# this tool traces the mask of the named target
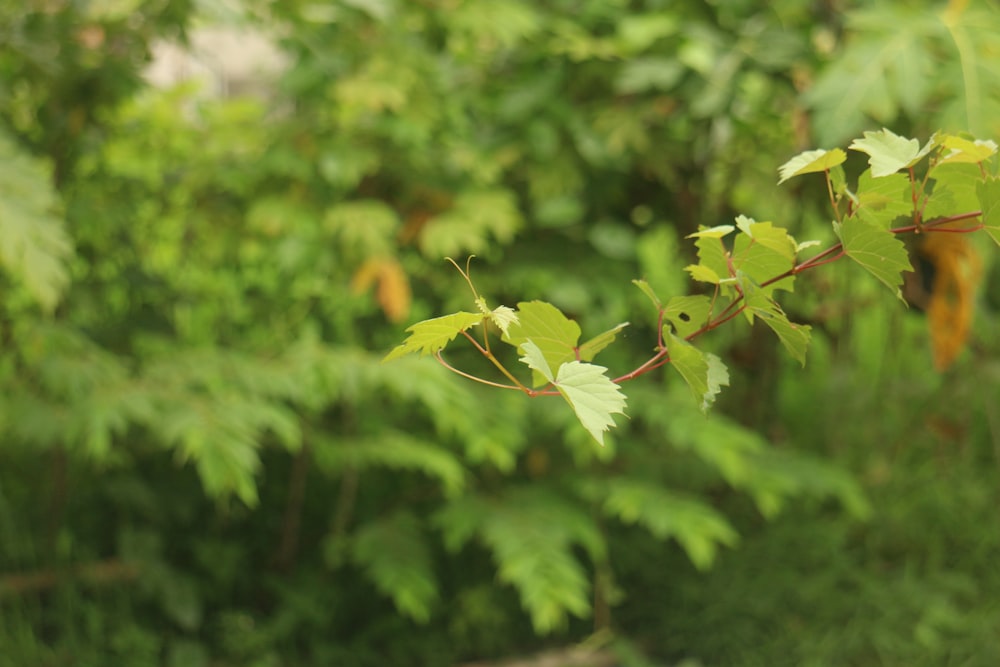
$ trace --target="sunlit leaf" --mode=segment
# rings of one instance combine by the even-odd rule
[[[922,149],[918,140],[899,136],[887,129],[874,132],[870,131],[864,132],[864,139],[855,139],[848,148],[868,154],[872,176],[877,178],[890,175],[900,170],[914,165],[929,153],[938,144],[933,136]]]
[[[789,160],[779,168],[779,185],[793,177],[808,173],[823,172],[843,163],[846,159],[846,153],[838,148],[829,151],[822,149],[803,152]]]
[[[980,163],[997,153],[998,147],[993,140],[972,140],[952,135],[948,135],[942,138],[941,144],[951,150],[938,161],[938,165],[950,163]]]
[[[558,367],[555,377],[540,348],[529,340],[519,346],[523,354],[521,361],[553,383],[557,389],[570,404],[581,423],[599,444],[604,444],[603,435],[614,423],[611,414],[624,414],[626,400],[619,387],[606,376],[607,368],[592,364],[576,361],[567,362]]]

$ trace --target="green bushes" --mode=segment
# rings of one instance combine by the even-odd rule
[[[707,421],[676,381],[656,375],[630,385],[630,415],[600,449],[573,420],[546,401],[486,391],[419,359],[380,364],[408,323],[466,307],[469,293],[441,256],[475,254],[476,287],[494,304],[541,298],[584,321],[584,340],[627,320],[633,323],[600,363],[627,371],[657,335],[642,294],[621,288],[640,276],[663,296],[688,292],[681,269],[691,262],[681,236],[731,220],[737,211],[801,226],[796,236],[824,239],[821,188],[774,189],[776,166],[812,143],[798,87],[837,70],[822,70],[814,44],[842,27],[801,3],[709,9],[701,3],[511,2],[282,4],[244,8],[245,18],[277,36],[291,63],[267,98],[207,99],[190,86],[150,90],[138,77],[150,40],[175,34],[192,19],[187,3],[144,3],[127,15],[75,6],[7,9],[0,152],[1,338],[0,555],[3,659],[18,664],[437,664],[530,651],[548,641],[572,641],[604,627],[638,638],[674,603],[643,588],[667,564],[680,587],[721,559],[740,561],[740,535],[758,535],[755,516],[774,517],[806,496],[830,499],[860,517],[870,508],[856,482],[826,457],[865,458],[846,445],[812,448],[801,388],[842,381],[835,403],[856,393],[855,359],[842,353],[854,330],[829,317],[812,369],[790,373],[748,329],[718,330],[705,349],[730,360],[734,391]],[[819,321],[828,293],[821,279],[802,286],[788,310]],[[877,116],[918,132],[948,126],[933,108],[929,116]],[[646,647],[670,659],[701,653],[684,644]],[[460,353],[451,360],[479,373],[481,361]],[[635,617],[629,606],[644,598],[656,611]],[[950,24],[987,23],[971,9]],[[891,353],[880,361],[887,373],[905,363]],[[868,312],[844,320],[863,328]],[[997,94],[983,79],[982,98]]]

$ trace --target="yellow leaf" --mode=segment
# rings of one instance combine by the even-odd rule
[[[389,320],[393,322],[400,322],[408,317],[411,304],[411,292],[408,279],[403,269],[395,259],[387,259],[382,262],[379,277],[379,284],[377,292],[377,298],[383,311]]]
[[[935,367],[940,371],[950,366],[966,344],[974,313],[975,296],[981,275],[981,260],[971,245],[961,234],[941,233],[929,233],[919,251],[934,267],[934,275],[930,298],[926,307],[931,337]]]
[[[390,321],[399,322],[407,318],[409,314],[412,297],[408,278],[397,260],[393,258],[368,258],[355,272],[351,281],[351,289],[354,294],[362,294],[368,292],[376,282],[377,284],[375,296],[383,312]]]

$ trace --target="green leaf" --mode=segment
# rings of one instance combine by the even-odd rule
[[[431,555],[417,518],[410,512],[404,510],[363,526],[355,535],[351,555],[355,563],[363,568],[380,592],[392,599],[399,612],[419,623],[426,623],[430,617],[432,604],[438,599],[438,591]]]
[[[581,360],[589,362],[601,351],[614,342],[619,332],[629,325],[629,322],[624,322],[594,337],[583,344],[579,348],[579,355]]]
[[[871,170],[866,170],[859,176],[856,196],[858,204],[857,215],[864,221],[887,230],[893,221],[902,216],[912,216],[913,207],[912,202],[911,183],[907,175],[898,173],[879,178],[872,177]]]
[[[983,177],[978,164],[956,162],[936,166],[932,173],[929,197],[924,208],[924,220],[929,221],[939,217],[945,217],[960,213],[972,212],[980,208],[980,202],[977,193],[977,186]]]
[[[767,292],[748,280],[743,280],[742,285],[747,311],[762,321],[777,334],[782,344],[791,355],[804,366],[811,333],[811,326],[790,322],[781,307],[769,296]]]
[[[854,217],[845,220],[842,224],[834,223],[834,227],[844,246],[845,253],[882,282],[901,300],[903,299],[900,287],[903,282],[902,271],[913,271],[904,243],[892,233]]]
[[[710,228],[700,228],[699,231],[688,235],[686,238],[722,238],[737,229],[731,225],[720,225]]]
[[[651,300],[654,306],[658,309],[662,306],[661,302],[659,298],[655,293],[649,283],[645,280],[637,279],[633,279],[632,282],[637,287]]]
[[[855,139],[848,148],[868,154],[872,176],[877,178],[896,173],[901,169],[913,166],[929,153],[937,144],[936,138],[932,137],[922,149],[918,140],[899,136],[887,129],[874,132],[864,132],[864,139]]]
[[[779,185],[793,177],[808,173],[823,172],[843,163],[846,159],[846,153],[838,148],[830,151],[820,149],[803,152],[789,160],[779,168]]]
[[[62,220],[55,215],[58,203],[48,170],[40,163],[21,150],[4,134],[0,132],[0,261],[13,276],[24,284],[31,296],[48,312],[54,308],[69,282],[69,276],[66,265],[73,253],[71,241],[65,231]]]
[[[460,333],[481,322],[485,316],[478,313],[463,312],[460,312],[420,322],[410,326],[405,330],[411,332],[410,336],[383,358],[383,363],[417,351],[424,355],[437,352],[442,349]]]
[[[338,204],[327,211],[323,224],[326,230],[333,234],[342,249],[354,257],[364,259],[374,256],[393,254],[395,247],[392,241],[400,225],[399,217],[393,209],[382,201],[374,200],[357,200]],[[274,212],[280,215],[266,215],[259,205],[252,210],[257,225],[265,225],[271,227],[288,223],[282,219],[289,217],[286,209],[292,205],[279,199],[281,203]],[[256,219],[275,217],[275,223],[267,223]]]
[[[700,570],[706,570],[713,563],[719,546],[734,546],[738,539],[737,533],[724,516],[705,503],[667,490],[661,485],[634,479],[617,478],[609,481],[604,493],[603,508],[606,513],[628,524],[639,524],[656,538],[662,540],[672,538],[679,542],[695,566]]]
[[[977,193],[980,201],[982,213],[982,220],[985,230],[996,243],[1000,246],[1000,178],[990,177],[977,183]]]
[[[795,241],[784,229],[775,227],[769,222],[758,222],[740,215],[737,219],[737,225],[744,233],[737,236],[734,243],[731,263],[735,271],[743,273],[760,284],[793,268],[797,249]],[[790,275],[777,282],[769,284],[765,289],[769,293],[777,289],[793,290],[794,276]]]
[[[520,348],[524,355],[520,360],[539,373],[552,383],[571,406],[581,423],[597,442],[603,445],[603,435],[614,423],[611,414],[624,414],[626,400],[619,387],[606,376],[607,368],[574,360],[560,365],[554,377],[552,371],[542,351],[534,342],[529,340],[521,344]]]
[[[537,344],[529,340],[522,343],[519,347],[524,356],[520,360],[542,376],[550,383],[555,381],[555,377],[546,359],[544,354]]]
[[[663,314],[664,318],[672,324],[675,332],[681,337],[685,338],[699,329],[707,322],[712,309],[712,301],[709,297],[702,295],[674,296],[667,304]]]
[[[515,347],[519,347],[525,342],[530,340],[539,347],[549,367],[557,370],[560,365],[576,358],[575,350],[581,333],[579,325],[565,316],[560,310],[551,304],[537,300],[518,303],[518,315],[519,321],[511,324],[501,340]],[[542,384],[541,377],[537,374],[534,379],[535,386]],[[548,382],[553,378],[547,377]]]
[[[456,499],[437,512],[433,520],[442,531],[446,547],[454,551],[474,537],[478,537],[489,549],[496,564],[499,581],[513,585],[518,592],[523,606],[529,613],[535,630],[540,633],[550,632],[565,624],[568,615],[583,617],[589,609],[589,580],[580,560],[574,552],[578,544],[595,562],[605,557],[606,545],[594,519],[582,503],[571,502],[553,491],[551,486],[533,485],[511,489],[499,497],[488,499],[469,495]]]
[[[726,248],[721,239],[736,229],[730,225],[724,225],[711,228],[706,228],[686,237],[696,239],[695,244],[698,250],[699,264],[685,267],[694,279],[715,284],[719,283],[730,276],[730,270],[728,265]]]
[[[685,340],[665,331],[665,335],[669,337],[668,349],[670,356],[670,365],[678,372],[688,385],[697,400],[702,411],[707,411],[714,402],[722,387],[729,385],[728,370],[719,358],[709,353],[703,353]]]
[[[362,470],[368,468],[384,468],[394,470],[410,470],[419,471],[439,482],[445,495],[449,497],[459,495],[464,488],[466,472],[456,455],[437,442],[420,439],[405,433],[397,432],[385,427],[374,437],[350,439],[315,437],[314,457],[319,468],[326,471],[340,471],[350,468]]]
[[[453,207],[428,221],[419,238],[420,249],[425,256],[435,258],[485,252],[493,243],[507,244],[524,224],[515,197],[510,191],[503,189],[464,192],[455,199]]]

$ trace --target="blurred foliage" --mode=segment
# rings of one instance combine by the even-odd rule
[[[656,330],[627,281],[643,275],[660,294],[687,294],[683,235],[742,213],[804,227],[803,238],[822,237],[824,192],[804,186],[775,190],[776,166],[797,152],[881,123],[920,136],[940,127],[998,136],[994,5],[955,2],[930,12],[887,1],[872,10],[793,0],[771,3],[473,0],[218,3],[201,8],[276,39],[289,63],[262,96],[213,97],[193,82],[153,89],[141,76],[156,40],[184,40],[199,16],[188,0],[0,3],[0,432],[0,665],[323,665],[441,664],[524,652],[612,627],[656,659],[730,660],[716,645],[724,629],[750,633],[765,665],[773,625],[741,626],[733,595],[762,602],[808,580],[833,619],[848,613],[836,578],[759,576],[772,562],[824,565],[823,555],[854,545],[837,563],[872,605],[841,652],[803,653],[816,664],[909,663],[919,660],[905,642],[916,636],[933,665],[960,624],[970,645],[996,627],[985,604],[963,612],[997,586],[990,578],[968,585],[984,565],[979,551],[954,561],[923,540],[922,516],[955,517],[944,494],[921,493],[929,453],[897,455],[909,435],[924,443],[970,442],[949,472],[976,503],[995,499],[992,407],[959,422],[946,407],[981,400],[978,358],[992,350],[990,311],[982,311],[972,347],[946,377],[931,375],[924,323],[836,266],[799,286],[794,308],[817,327],[807,372],[778,361],[773,343],[744,326],[718,332],[707,345],[748,380],[706,421],[673,377],[632,385],[630,419],[600,450],[572,418],[516,395],[486,393],[424,359],[379,364],[407,322],[460,308],[469,293],[441,256],[475,253],[477,285],[494,303],[538,296],[581,318],[585,338],[629,319],[632,331],[602,363],[626,369]],[[818,626],[792,617],[783,656],[807,650]],[[956,511],[955,549],[992,517]],[[888,30],[913,61],[865,56]],[[870,528],[856,522],[873,510],[859,484],[831,458],[862,472],[876,502]],[[890,83],[857,95],[844,82],[879,76]],[[850,113],[830,117],[830,100],[854,100]],[[922,73],[923,87],[910,87],[906,65]],[[925,409],[916,427],[904,407]],[[718,578],[700,573],[722,560]]]

